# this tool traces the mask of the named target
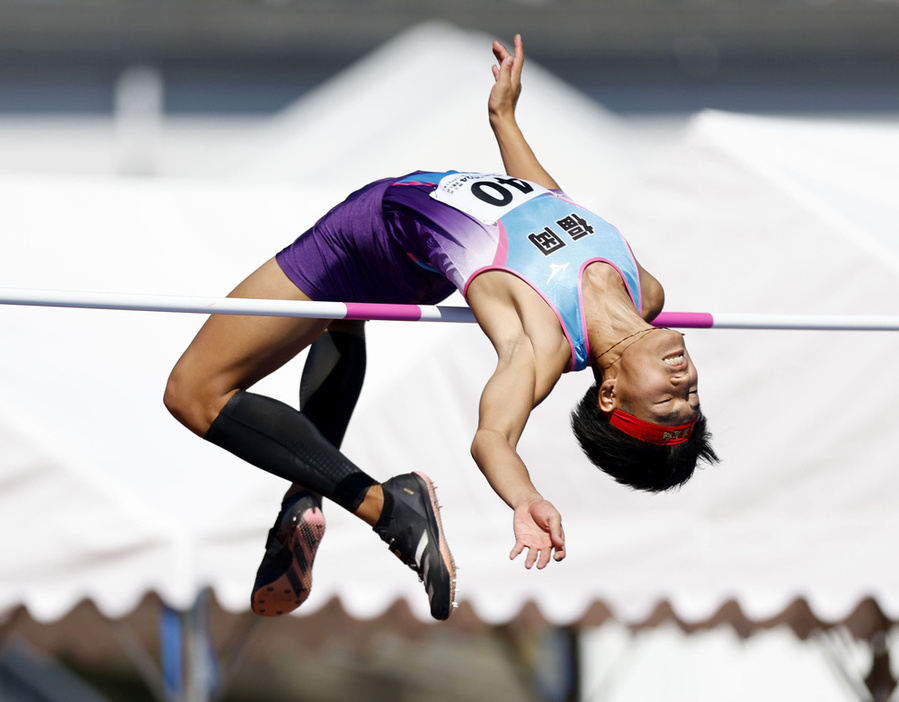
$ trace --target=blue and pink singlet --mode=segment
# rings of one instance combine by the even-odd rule
[[[591,262],[602,261],[616,267],[638,311],[643,310],[637,264],[626,241],[612,225],[569,200],[564,194],[509,176],[451,172],[439,173],[417,172],[404,177],[381,180],[355,192],[276,257],[289,278],[312,299],[363,302],[435,304],[457,289],[464,293],[475,276],[486,270],[505,270],[519,277],[539,293],[556,313],[572,348],[571,371],[585,368],[589,359],[581,286],[583,270]]]

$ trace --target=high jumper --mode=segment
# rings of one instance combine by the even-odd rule
[[[493,43],[495,81],[488,97],[489,120],[505,167],[505,174],[420,171],[367,184],[331,210],[308,231],[240,283],[229,297],[399,304],[435,304],[459,289],[496,352],[498,365],[482,391],[471,454],[493,490],[513,511],[513,559],[525,551],[524,566],[542,568],[566,555],[561,515],[534,485],[516,447],[532,409],[548,395],[564,372],[592,369],[594,380],[572,415],[572,428],[588,457],[616,480],[635,488],[656,491],[675,487],[691,477],[698,460],[715,461],[698,396],[698,375],[680,333],[650,324],[663,308],[664,292],[659,282],[642,268],[616,228],[569,199],[538,161],[515,121],[525,51],[518,35],[511,53],[500,42]],[[455,566],[442,528],[433,485],[424,472],[402,474],[379,483],[338,451],[364,379],[365,345],[362,322],[306,318],[211,315],[177,363],[166,386],[165,403],[174,416],[197,435],[292,483],[269,537],[252,596],[253,610],[262,615],[278,615],[298,607],[308,597],[313,559],[325,529],[320,498],[327,497],[365,521],[423,579],[434,618],[449,618],[455,599]],[[302,381],[300,410],[248,390],[258,381],[311,345]]]

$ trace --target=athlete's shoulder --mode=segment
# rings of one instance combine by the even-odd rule
[[[500,359],[506,359],[526,347],[531,350],[539,378],[538,384],[543,390],[538,393],[537,401],[543,398],[556,381],[569,367],[571,360],[570,346],[554,311],[540,295],[524,281],[516,276],[500,270],[487,270],[476,276],[467,290],[466,297],[479,325],[494,347]]]

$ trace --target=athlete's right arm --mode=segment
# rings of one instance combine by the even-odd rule
[[[480,402],[478,428],[471,448],[472,456],[493,489],[513,510],[513,528],[515,543],[509,557],[513,559],[525,551],[525,568],[531,568],[535,563],[538,569],[545,567],[551,559],[562,560],[565,555],[565,544],[560,515],[553,505],[540,494],[532,483],[528,470],[516,450],[516,445],[533,405],[534,380],[533,365],[527,362],[528,350],[523,349],[509,356],[499,359],[497,369],[485,387]]]
[[[516,542],[509,557],[514,558],[526,550],[525,566],[543,568],[553,559],[560,560],[565,556],[564,534],[559,513],[538,491],[532,482],[527,468],[517,452],[516,446],[534,405],[548,392],[547,379],[539,376],[535,350],[510,310],[489,300],[474,306],[480,324],[497,351],[497,367],[481,394],[478,427],[471,448],[473,458],[497,495],[514,510],[513,527]]]
[[[495,82],[488,100],[488,109],[490,124],[495,136],[507,174],[513,177],[531,181],[549,189],[560,190],[559,186],[539,162],[523,135],[515,118],[515,110],[521,90],[521,72],[524,60],[523,46],[520,35],[515,35],[513,55],[500,42],[494,42],[493,51],[499,65],[493,65],[493,71]]]

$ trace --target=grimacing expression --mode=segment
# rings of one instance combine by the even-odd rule
[[[618,408],[648,422],[663,425],[679,425],[692,421],[699,413],[698,373],[686,348],[683,335],[673,330],[660,329],[644,336],[625,350],[615,367],[615,393],[618,400]]]

